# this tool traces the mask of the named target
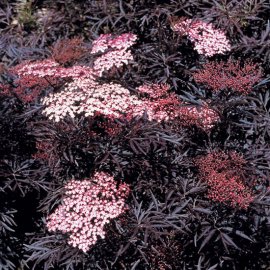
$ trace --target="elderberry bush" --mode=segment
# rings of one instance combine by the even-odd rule
[[[124,269],[175,270],[214,269],[267,270],[270,266],[270,107],[269,82],[270,28],[268,18],[270,4],[264,0],[253,1],[149,0],[130,0],[124,1],[98,0],[75,1],[69,0],[11,1],[5,0],[0,3],[1,59],[0,74],[0,270],[49,269],[73,270],[82,269]]]

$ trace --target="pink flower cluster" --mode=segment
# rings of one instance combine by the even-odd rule
[[[194,75],[194,79],[199,83],[205,84],[214,91],[217,92],[226,89],[231,89],[242,94],[249,94],[252,90],[252,86],[261,79],[262,75],[262,69],[257,65],[247,61],[241,68],[240,61],[230,60],[226,62],[209,62],[205,64],[201,70],[197,71]]]
[[[119,68],[123,66],[124,64],[126,65],[131,61],[133,60],[133,56],[130,51],[120,50],[113,50],[115,51],[110,51],[102,55],[95,60],[93,69],[98,76],[102,76],[103,72],[111,70],[114,67]]]
[[[238,207],[246,209],[253,200],[255,198],[251,194],[249,190],[244,185],[241,181],[240,176],[235,176],[229,177],[224,173],[220,173],[213,171],[208,175],[207,179],[207,183],[210,189],[208,194],[208,198],[231,206],[232,207]]]
[[[92,55],[98,52],[102,52],[102,55],[99,55],[94,62],[94,67],[92,68],[85,66],[76,65],[71,67],[66,68],[61,66],[55,61],[51,59],[47,59],[40,61],[32,62],[26,61],[18,65],[11,69],[11,72],[17,74],[21,79],[28,76],[39,78],[53,79],[60,78],[79,78],[88,76],[101,76],[104,71],[108,71],[114,67],[118,68],[124,66],[122,65],[127,64],[134,58],[128,48],[133,45],[137,38],[134,34],[127,33],[119,36],[114,37],[110,34],[106,35],[101,35],[97,40],[93,42]]]
[[[65,187],[65,192],[63,202],[47,219],[47,227],[50,232],[60,231],[63,233],[69,233],[69,238],[68,243],[74,247],[80,248],[83,252],[86,252],[95,244],[99,238],[105,238],[105,225],[110,222],[110,221],[126,211],[125,201],[128,196],[130,191],[127,184],[121,183],[117,189],[117,184],[111,176],[103,172],[96,172],[93,178],[80,181],[74,180],[69,181]]]
[[[201,106],[199,106],[185,105],[179,109],[179,113],[184,121],[186,125],[190,125],[194,124],[199,127],[207,131],[214,127],[215,123],[217,123],[220,119],[219,115],[216,111],[212,109],[206,104],[205,104]]]
[[[99,36],[99,38],[94,41],[92,45],[92,49],[91,53],[94,54],[100,52],[104,52],[111,48],[115,50],[126,50],[133,45],[134,45],[136,40],[137,40],[137,36],[133,34],[129,33],[126,33],[119,36],[114,37],[110,34],[103,34]]]
[[[42,104],[47,106],[42,112],[51,119],[58,122],[68,115],[73,118],[79,114],[92,117],[96,115],[101,114],[110,119],[121,118],[125,118],[130,119],[137,116],[142,116],[146,111],[149,119],[160,122],[180,118],[185,119],[184,124],[195,124],[207,130],[211,128],[215,122],[219,119],[217,114],[207,106],[203,106],[199,108],[188,106],[183,107],[181,102],[175,93],[169,93],[169,86],[164,84],[143,85],[137,89],[140,97],[130,94],[129,90],[116,83],[101,83],[96,79],[101,75],[104,70],[109,70],[114,66],[118,68],[128,63],[123,57],[117,58],[122,54],[130,54],[130,51],[125,51],[136,41],[136,36],[132,34],[124,34],[113,39],[112,35],[102,35],[98,40],[93,43],[92,53],[103,53],[98,58],[94,68],[80,65],[75,65],[71,67],[63,67],[56,62],[50,59],[31,63],[27,62],[14,67],[13,72],[19,75],[21,81],[30,77],[34,79],[35,85],[42,80],[42,87],[38,87],[39,92],[44,86],[61,86],[62,91],[52,93],[42,99]],[[106,57],[110,55],[111,58]]]
[[[53,77],[57,75],[59,71],[59,64],[51,59],[46,59],[41,61],[31,62],[26,61],[16,66],[12,69],[12,71],[22,77],[25,76],[29,75],[35,77],[35,76],[40,77],[45,77],[49,76]]]
[[[150,120],[155,120],[159,122],[164,120],[168,121],[176,118],[180,118],[183,125],[190,125],[194,124],[198,126],[207,131],[213,127],[216,122],[220,120],[218,113],[213,110],[206,104],[200,107],[196,106],[188,105],[181,102],[177,96],[173,93],[169,93],[169,85],[161,85],[153,84],[151,85],[143,85],[138,88],[139,93],[142,93],[148,95],[148,97],[141,99],[144,101],[143,105],[145,106],[148,116]]]
[[[52,78],[57,79],[62,78],[64,79],[69,78],[73,78],[90,77],[94,79],[95,74],[92,68],[85,66],[75,65],[71,67],[66,68],[59,65],[58,63],[51,59],[45,59],[45,60],[33,62],[24,62],[14,67],[12,71],[17,74],[21,77],[28,76],[51,79]]]
[[[65,67],[61,66],[56,62],[51,59],[47,59],[42,61],[32,62],[25,62],[15,67],[12,71],[20,77],[19,82],[26,78],[32,77],[36,81],[44,80],[43,85],[55,85],[55,81],[64,83],[63,91],[51,94],[43,99],[42,102],[47,107],[42,111],[46,115],[57,122],[64,118],[67,115],[73,117],[77,114],[83,113],[86,116],[93,116],[100,113],[109,117],[119,118],[132,108],[136,107],[141,105],[141,111],[137,108],[136,112],[142,114],[144,110],[142,103],[136,96],[130,95],[129,91],[118,84],[109,83],[105,84],[101,84],[97,82],[96,78],[102,75],[103,72],[109,70],[113,67],[119,68],[133,59],[131,52],[126,50],[136,41],[136,35],[130,34],[124,34],[113,38],[112,35],[103,35],[93,43],[92,53],[102,52],[103,54],[97,58],[93,68],[86,66],[75,65],[71,67]],[[41,91],[34,91],[39,94]]]
[[[143,94],[147,94],[148,96],[142,98],[143,103],[141,104],[145,109],[147,113],[149,120],[154,120],[159,122],[164,121],[171,120],[178,117],[177,108],[180,104],[179,100],[175,94],[168,92],[169,86],[165,84],[160,85],[156,84],[152,84],[150,85],[143,85],[138,88],[138,92]],[[143,110],[139,108],[139,113]]]
[[[174,31],[175,31],[182,35],[187,35],[191,41],[195,43],[195,50],[197,50],[199,54],[202,54],[210,57],[216,54],[223,54],[226,52],[231,50],[231,46],[224,32],[220,30],[214,28],[214,27],[211,23],[207,23],[199,20],[194,21],[190,19],[180,19],[175,23],[174,23],[172,27]]]
[[[40,96],[43,91],[49,87],[57,87],[59,80],[53,76],[55,71],[56,72],[58,68],[58,63],[57,63],[49,59],[42,61],[38,61],[33,63],[26,61],[14,67],[9,70],[11,74],[17,76],[14,82],[15,87],[11,87],[10,85],[6,85],[6,88],[8,88],[8,95],[16,94],[24,103],[32,102],[37,100]]]
[[[175,94],[168,92],[170,86],[166,85],[159,85],[155,84],[149,85],[144,85],[138,88],[139,93],[148,95],[141,98],[130,94],[129,90],[118,84],[110,83],[100,84],[91,77],[87,77],[75,78],[73,82],[67,83],[63,91],[49,95],[43,99],[43,104],[47,106],[42,112],[54,121],[58,122],[68,115],[74,117],[78,114],[83,114],[92,117],[98,114],[102,114],[111,119],[120,118],[125,118],[130,119],[137,116],[142,116],[145,110],[150,121],[159,121],[157,122],[172,120],[179,117],[185,120],[186,125],[195,124],[206,130],[210,130],[219,119],[218,114],[206,105],[199,108],[192,106],[181,107],[181,103]]]
[[[197,167],[198,165],[200,175],[208,185],[209,187],[208,197],[213,200],[223,203],[232,207],[238,207],[246,209],[253,200],[254,199],[249,188],[244,185],[244,180],[242,176],[243,172],[243,165],[245,164],[245,160],[241,156],[235,152],[231,152],[227,153],[219,151],[213,151],[205,156],[199,157],[196,161]]]
[[[104,71],[108,71],[113,67],[119,68],[133,60],[133,57],[131,53],[128,49],[136,42],[137,36],[131,33],[127,33],[116,37],[114,37],[110,34],[101,35],[98,39],[94,41],[91,53],[94,54],[101,52],[104,53],[94,61],[94,69],[96,73],[100,76],[102,75]]]

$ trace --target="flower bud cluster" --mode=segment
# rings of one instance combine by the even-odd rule
[[[194,75],[194,79],[197,81],[195,82],[204,84],[211,89],[216,92],[227,89],[231,89],[241,94],[249,94],[252,90],[252,86],[261,79],[262,75],[262,70],[255,64],[247,62],[241,68],[240,61],[230,60],[226,62],[209,62],[204,65],[202,69],[198,71]]]
[[[203,106],[186,105],[180,108],[179,107],[179,112],[180,116],[184,123],[184,125],[195,125],[201,128],[206,131],[208,131],[213,128],[216,123],[220,120],[219,114],[214,110],[210,108],[207,104],[201,105]]]
[[[76,38],[75,36],[75,38],[59,40],[59,41],[55,43],[53,47],[51,48],[52,52],[52,58],[57,62],[63,65],[65,64],[69,64],[73,63],[81,58],[85,54],[87,50],[83,42],[83,38]]]
[[[207,179],[207,183],[210,188],[210,190],[208,194],[208,198],[214,201],[218,201],[218,202],[226,204],[232,207],[239,207],[245,209],[247,209],[249,205],[253,200],[254,198],[249,190],[242,182],[240,176],[234,176],[230,177],[224,173],[220,173],[213,171],[208,175]]]
[[[69,244],[86,252],[96,243],[98,239],[105,238],[105,225],[110,222],[110,220],[120,215],[126,211],[125,201],[129,194],[129,188],[127,184],[121,183],[117,189],[117,184],[111,176],[103,172],[96,172],[93,178],[80,181],[72,180],[66,184],[64,197],[62,203],[47,219],[47,227],[50,232],[60,231],[69,235],[68,242]]]
[[[142,103],[147,113],[149,120],[154,120],[158,122],[170,120],[177,118],[177,108],[180,104],[179,100],[174,93],[169,93],[169,86],[166,84],[152,84],[150,85],[143,85],[137,88],[138,92],[145,95],[142,99],[143,103]]]
[[[245,164],[245,160],[241,156],[235,152],[229,152],[228,154],[224,152],[213,151],[205,156],[197,159],[196,163],[198,167],[201,178],[208,184],[209,188],[208,197],[213,200],[223,203],[232,207],[237,207],[241,208],[246,209],[253,200],[254,198],[249,188],[245,186],[243,176],[243,165]]]
[[[41,94],[45,89],[56,87],[59,83],[59,79],[54,77],[54,73],[58,68],[59,64],[51,60],[46,60],[42,61],[38,61],[34,62],[25,61],[22,63],[13,67],[9,71],[14,77],[13,85],[5,85],[8,90],[7,95],[11,95],[15,94],[21,101],[25,103],[37,101]]]

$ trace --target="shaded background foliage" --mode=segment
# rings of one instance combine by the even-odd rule
[[[101,117],[93,119],[65,119],[60,125],[49,121],[39,113],[42,108],[37,101],[29,104],[24,103],[17,97],[0,96],[0,184],[0,269],[34,269],[130,269],[268,269],[270,258],[269,210],[270,133],[269,129],[270,119],[269,83],[270,29],[268,18],[270,4],[263,0],[225,1],[182,0],[160,1],[133,0],[123,1],[98,0],[94,1],[49,0],[37,1],[20,0],[15,2],[6,0],[0,2],[0,14],[1,82],[10,81],[7,68],[26,60],[42,59],[54,54],[53,45],[63,39],[75,37],[82,38],[88,45],[101,34],[131,32],[138,35],[138,41],[132,50],[135,57],[134,65],[123,69],[114,75],[113,80],[120,83],[131,91],[145,82],[168,83],[172,91],[191,104],[199,104],[207,100],[219,113],[222,120],[208,133],[195,126],[181,127],[176,122],[152,123],[145,118],[135,119],[128,123],[117,121],[111,123]],[[45,228],[45,217],[54,210],[61,201],[63,186],[69,178],[82,179],[92,174],[97,169],[103,170],[131,185],[133,192],[128,201],[129,211],[106,226],[107,238],[100,241],[86,254],[66,244],[66,235],[50,235]],[[253,92],[247,96],[221,94],[216,96],[203,86],[197,84],[193,77],[194,71],[200,69],[208,60],[193,50],[191,42],[172,31],[171,25],[178,16],[202,19],[224,29],[233,46],[230,57],[243,60],[251,59],[262,67],[264,72],[263,78],[253,87]],[[193,163],[194,156],[203,155],[217,149],[227,151],[236,150],[248,161],[244,168],[248,186],[253,187],[256,198],[248,210],[234,209],[209,200],[206,195],[207,185],[198,178],[198,169]],[[227,60],[229,56],[217,56],[216,60]],[[107,131],[112,125],[115,133]]]

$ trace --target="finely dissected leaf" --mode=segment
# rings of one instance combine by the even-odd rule
[[[254,242],[251,238],[241,231],[237,230],[235,232],[236,236],[237,235],[252,242]]]
[[[194,187],[192,188],[185,193],[188,194],[192,194],[200,192],[205,189],[202,187]]]
[[[227,236],[229,235],[225,233],[221,233],[221,236],[225,242],[225,243],[234,247],[237,249],[240,249],[234,242],[230,236]]]
[[[131,270],[135,270],[138,265],[139,265],[140,261],[140,259],[138,259],[132,266]]]
[[[150,194],[153,201],[155,205],[156,209],[157,211],[158,209],[158,202],[156,198],[152,192],[151,190],[150,193]]]
[[[200,256],[197,264],[197,270],[202,270],[201,266],[202,267],[203,256]]]
[[[209,209],[202,208],[198,207],[194,207],[196,208],[193,208],[193,210],[203,213],[207,214],[211,214],[213,212]]]
[[[173,212],[171,214],[172,216],[182,211],[188,204],[191,200],[192,199],[189,199],[187,200],[180,206],[173,210]]]
[[[214,235],[217,230],[216,229],[212,229],[204,239],[200,247],[198,252],[200,252],[203,248],[210,240]]]
[[[214,265],[209,268],[208,269],[208,270],[212,270],[217,269],[218,265],[219,264],[216,264]]]
[[[4,223],[0,223],[0,230],[2,225],[6,230],[13,232],[16,232],[14,231],[16,230],[12,229],[13,228]]]
[[[270,21],[268,21],[266,27],[265,31],[262,31],[261,38],[261,43],[263,43],[269,35],[270,31]]]

